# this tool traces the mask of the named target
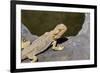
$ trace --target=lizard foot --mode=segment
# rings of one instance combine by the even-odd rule
[[[64,48],[64,46],[58,45],[57,46],[57,41],[53,41],[52,45],[52,49],[55,50],[63,50]]]
[[[56,47],[52,47],[53,50],[58,50],[59,51],[64,49],[64,46],[59,45]]]
[[[31,61],[32,59],[31,63],[33,63],[37,61],[37,59],[38,61],[37,56],[30,54],[27,56]]]
[[[38,60],[36,56],[33,56],[32,61],[32,63],[36,62]]]

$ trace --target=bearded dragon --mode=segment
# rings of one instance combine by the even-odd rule
[[[46,32],[35,40],[30,44],[30,41],[24,41],[24,43],[22,43],[22,48],[24,48],[21,52],[21,59],[23,59],[27,58],[32,59],[32,62],[36,62],[37,60],[37,56],[36,55],[44,51],[45,50],[52,44],[52,49],[57,50],[62,50],[65,48],[62,46],[56,46],[57,42],[55,41],[58,39],[66,32],[67,28],[64,24],[58,24],[52,31],[48,32]]]

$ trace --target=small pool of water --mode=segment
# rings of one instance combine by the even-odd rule
[[[81,30],[82,26],[83,23],[85,18],[85,14],[83,13],[66,12],[59,12],[45,11],[40,11],[26,10],[22,10],[21,13],[21,18],[22,16],[21,20],[24,25],[29,29],[31,33],[39,36],[43,34],[48,31],[50,31],[55,28],[56,25],[61,23],[65,24],[68,28],[68,31],[63,35],[66,36],[73,36],[77,35],[77,33]]]

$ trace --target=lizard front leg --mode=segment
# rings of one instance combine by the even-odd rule
[[[64,46],[58,45],[57,46],[57,41],[53,41],[52,45],[52,49],[55,50],[63,50],[64,48]]]

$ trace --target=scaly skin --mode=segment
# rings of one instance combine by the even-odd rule
[[[67,28],[64,24],[60,24],[56,26],[55,29],[49,32],[44,33],[44,34],[34,41],[33,41],[31,45],[25,46],[21,53],[21,58],[23,59],[27,58],[32,59],[32,63],[33,62],[37,61],[37,59],[36,55],[48,48],[49,45],[52,44],[53,44],[53,45],[52,49],[57,50],[61,50],[65,47],[59,47],[61,46],[56,47],[56,40],[58,39],[66,32]]]

